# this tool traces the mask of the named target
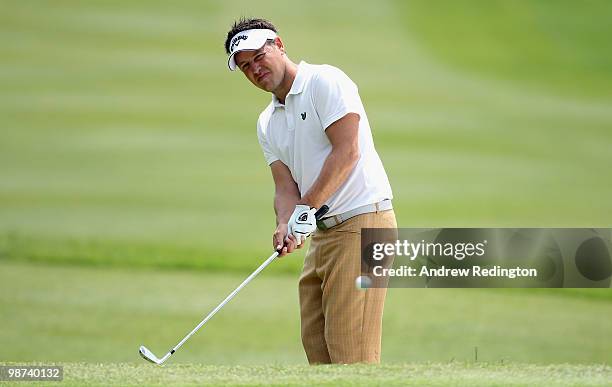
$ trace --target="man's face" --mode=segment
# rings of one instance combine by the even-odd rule
[[[274,92],[279,86],[284,78],[285,64],[283,54],[282,45],[279,47],[275,41],[273,44],[266,43],[263,47],[255,51],[241,51],[235,55],[236,64],[245,75],[254,85],[263,90],[269,92]]]

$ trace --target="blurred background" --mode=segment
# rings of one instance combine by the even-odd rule
[[[232,22],[240,16],[265,17],[277,25],[292,60],[339,66],[358,84],[379,153],[390,177],[399,227],[612,227],[612,49],[612,3],[605,1],[336,1],[286,2],[264,1],[0,1],[0,343],[0,361],[137,361],[137,346],[145,342],[157,354],[169,349],[271,253],[273,183],[256,138],[256,118],[271,96],[253,87],[240,72],[228,72],[223,44]],[[493,290],[393,289],[389,292],[383,341],[383,362],[472,360],[475,346],[482,361],[612,363],[612,293],[608,290]],[[184,347],[176,361],[232,364],[305,363],[299,337],[297,282],[304,251],[274,263]]]

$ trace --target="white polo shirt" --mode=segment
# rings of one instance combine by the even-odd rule
[[[325,129],[348,113],[356,113],[360,115],[359,128],[359,142],[360,158],[347,179],[326,202],[330,209],[327,216],[340,214],[361,206],[378,202],[385,199],[392,199],[392,191],[384,168],[374,146],[370,126],[356,86],[347,75],[338,68],[328,65],[312,65],[301,61],[297,73],[283,106],[273,94],[272,101],[260,115],[257,124],[258,138],[268,165],[279,159],[289,168],[302,196],[307,192],[317,179],[325,161],[332,149],[331,143],[325,133]]]

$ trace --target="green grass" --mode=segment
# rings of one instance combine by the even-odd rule
[[[480,77],[513,82],[519,87],[527,86],[568,97],[590,98],[595,101],[599,98],[607,99],[611,98],[612,80],[610,76],[612,57],[610,50],[604,50],[606,39],[612,32],[611,24],[606,22],[612,14],[611,3],[602,0],[590,1],[579,6],[571,1],[531,1],[521,0],[510,3],[498,0],[469,2],[437,1],[434,5],[426,1],[416,0],[408,2],[398,1],[398,5],[403,11],[407,30],[416,37],[415,42],[424,50],[434,56],[437,60],[468,74]]]
[[[612,377],[612,367],[597,365],[570,365],[566,364],[541,366],[516,363],[511,364],[467,363],[452,362],[448,363],[400,364],[379,366],[357,365],[344,366],[340,365],[311,367],[305,366],[288,366],[270,365],[253,367],[233,366],[211,366],[194,364],[176,365],[167,365],[161,368],[145,364],[98,364],[70,363],[64,364],[64,379],[61,386],[116,385],[284,385],[319,385],[336,386],[340,385],[363,386],[379,385],[406,386],[438,386],[459,385],[482,386],[599,386],[608,385]]]
[[[270,97],[252,87],[241,74],[226,71],[222,42],[226,29],[237,15],[263,15],[278,23],[292,59],[334,64],[344,69],[357,83],[373,128],[376,143],[392,182],[399,225],[407,227],[478,226],[610,227],[612,187],[608,169],[612,162],[612,110],[610,50],[602,49],[610,32],[611,7],[608,2],[473,2],[333,2],[314,1],[301,5],[297,16],[294,4],[273,2],[179,2],[53,1],[3,1],[0,22],[0,254],[5,259],[101,265],[147,266],[249,271],[254,257],[266,257],[273,228],[272,181],[255,137],[255,119]],[[300,266],[298,258],[275,272],[297,272]],[[246,221],[250,233],[237,232]]]
[[[451,1],[307,2],[297,8],[293,2],[147,1],[3,0],[0,23],[0,362],[59,362],[67,367],[66,385],[250,383],[260,384],[571,385],[610,384],[612,296],[609,289],[572,290],[390,289],[384,318],[383,367],[308,367],[300,344],[296,277],[304,253],[275,263],[182,348],[163,370],[143,364],[136,351],[143,342],[158,354],[168,350],[270,253],[270,236],[273,230],[272,181],[255,137],[255,119],[270,97],[252,87],[241,74],[226,71],[222,42],[227,28],[238,15],[267,16],[278,25],[292,59],[338,65],[356,81],[367,110],[377,146],[391,180],[400,227],[612,227],[612,183],[608,169],[612,162],[612,64],[607,46],[612,12],[610,2],[530,1]]]
[[[194,273],[174,271],[141,270],[39,265],[0,261],[0,361],[35,361],[112,363],[141,361],[136,351],[142,343],[159,355],[167,352],[244,279],[243,275]],[[384,315],[383,363],[392,363],[474,361],[477,346],[479,361],[493,363],[503,362],[544,364],[555,363],[591,364],[612,364],[612,306],[609,289],[594,289],[584,295],[563,289],[546,292],[522,290],[450,289],[390,289]],[[221,311],[172,358],[172,363],[200,363],[214,365],[293,365],[306,363],[299,335],[299,314],[296,278],[272,275],[265,271]]]

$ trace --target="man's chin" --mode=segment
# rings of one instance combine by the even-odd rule
[[[261,89],[267,92],[272,92],[274,89],[271,84],[266,82],[267,83],[260,84],[257,86]]]

